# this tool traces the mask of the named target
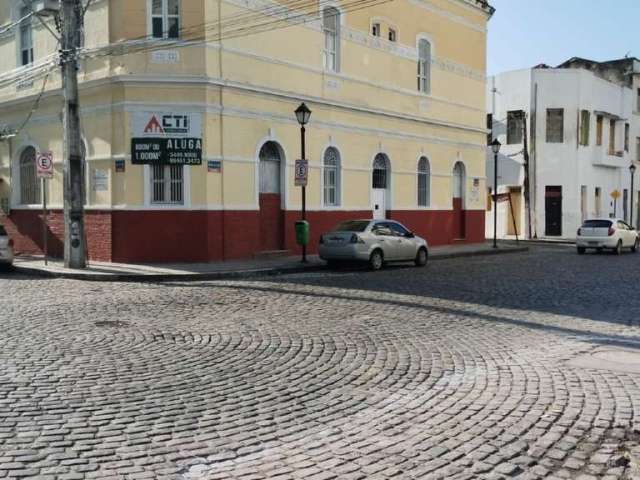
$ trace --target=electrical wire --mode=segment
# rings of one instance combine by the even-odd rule
[[[305,0],[294,0],[285,6],[280,5],[266,9],[259,10],[223,18],[220,27],[217,21],[186,29],[181,29],[181,33],[194,31],[199,33],[193,36],[183,35],[178,39],[158,39],[149,35],[90,49],[84,49],[78,53],[80,58],[96,58],[106,56],[119,56],[137,53],[141,53],[170,48],[183,48],[228,39],[237,38],[302,24],[318,19],[318,15],[311,15],[324,5],[333,4],[328,0],[313,1]],[[393,2],[395,0],[352,0],[342,4],[342,12],[353,12],[381,4]],[[288,13],[282,18],[260,21],[265,15],[282,17],[285,10],[290,11],[292,5],[297,5],[295,13]],[[248,19],[252,19],[254,23],[246,24]]]
[[[24,21],[28,19],[34,15],[33,11],[32,11],[26,15],[18,20],[9,24],[0,27],[0,35],[2,35],[12,30],[17,27]]]

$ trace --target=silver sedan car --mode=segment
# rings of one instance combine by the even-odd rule
[[[428,258],[428,245],[426,240],[417,236],[398,222],[387,220],[353,220],[342,222],[330,232],[320,235],[319,256],[330,265],[342,261],[361,261],[368,262],[372,270],[379,270],[385,262],[401,261],[413,261],[418,266],[425,266]]]

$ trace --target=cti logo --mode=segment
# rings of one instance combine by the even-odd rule
[[[165,133],[164,129],[163,128],[155,115],[152,115],[151,119],[150,120],[144,130],[144,133]]]
[[[164,115],[161,117],[162,121],[159,121],[157,115],[152,115],[144,130],[144,133],[179,134],[188,134],[190,126],[189,116],[185,115]]]

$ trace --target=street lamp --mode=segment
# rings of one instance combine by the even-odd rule
[[[501,144],[496,137],[491,144],[491,148],[494,154],[494,215],[494,229],[493,244],[493,248],[497,248],[497,214],[498,192],[498,154],[501,148]]]
[[[634,175],[636,170],[636,166],[632,163],[629,168],[629,170],[631,174],[630,207],[630,219],[629,223],[633,226],[633,216],[634,194]]]
[[[301,160],[306,160],[305,155],[305,126],[309,121],[311,114],[311,110],[307,107],[305,103],[302,103],[295,111],[296,118],[301,127]],[[306,182],[302,186],[302,220],[306,221]],[[302,262],[306,264],[306,244],[302,244]]]

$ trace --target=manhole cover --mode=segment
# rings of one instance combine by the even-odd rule
[[[129,327],[128,323],[122,321],[114,320],[108,320],[106,321],[101,321],[95,322],[95,326],[99,327],[110,328],[120,328]]]
[[[569,361],[568,365],[578,367],[596,369],[601,369],[629,373],[640,373],[640,350],[617,348],[603,348],[591,353],[579,356]]]

